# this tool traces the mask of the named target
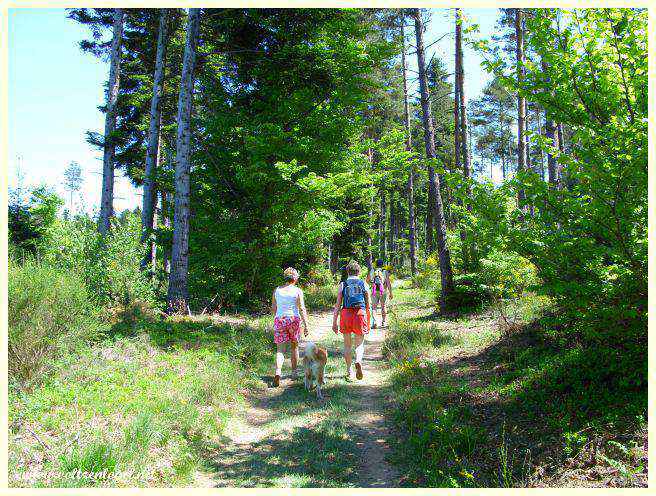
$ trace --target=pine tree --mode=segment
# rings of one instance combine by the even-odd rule
[[[454,289],[453,276],[447,238],[446,225],[440,189],[440,182],[432,164],[436,156],[434,131],[428,92],[428,85],[425,61],[423,35],[424,28],[420,9],[415,9],[414,13],[417,54],[420,83],[421,98],[426,154],[428,162],[429,192],[433,200],[433,216],[436,226],[438,253],[440,264],[441,283],[440,310],[446,312],[449,299]]]
[[[115,168],[114,159],[115,153],[114,134],[116,127],[116,107],[120,82],[120,76],[121,44],[123,32],[123,25],[124,13],[123,9],[114,9],[113,35],[110,58],[110,70],[106,102],[103,162],[103,175],[100,212],[98,227],[99,232],[103,234],[110,229],[110,220],[113,215],[114,187],[114,178]]]
[[[186,40],[181,82],[178,103],[178,126],[176,146],[175,197],[173,242],[168,294],[168,307],[170,312],[189,313],[188,298],[189,237],[190,197],[191,139],[191,121],[194,79],[194,70],[197,48],[199,31],[200,9],[192,7],[189,11],[186,33]]]

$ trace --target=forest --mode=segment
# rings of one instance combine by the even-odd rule
[[[102,200],[95,215],[62,207],[67,203],[47,186],[9,191],[9,469],[11,486],[268,486],[334,487],[647,486],[647,291],[648,131],[647,10],[500,8],[495,34],[486,40],[461,9],[177,9],[73,8],[61,13],[88,29],[79,51],[107,62],[103,133],[89,131],[83,138],[102,155]],[[273,342],[266,312],[286,266],[298,269],[308,308],[318,323],[333,305],[342,268],[353,259],[368,269],[381,259],[391,270],[395,289],[389,328],[380,342],[380,364],[371,365],[371,398],[350,401],[352,385],[337,379],[325,405],[315,405],[298,385],[272,398],[263,377],[271,374]],[[247,418],[256,399],[269,411],[270,430],[244,453],[228,441],[235,418]],[[358,435],[373,436],[382,428],[390,446],[384,473],[371,474],[359,465]],[[477,51],[490,77],[479,98],[467,97],[465,48]],[[120,172],[143,192],[141,207],[115,212],[114,182]],[[429,23],[438,23],[455,48],[453,61],[429,55],[433,40],[425,38]],[[381,426],[350,430],[348,410],[381,412]],[[80,187],[80,167],[74,163],[66,171],[65,183],[72,196]],[[281,458],[280,467],[261,461],[272,455]]]

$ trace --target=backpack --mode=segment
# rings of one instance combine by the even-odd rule
[[[384,271],[379,268],[374,271],[373,281],[372,279],[373,287],[373,295],[377,292],[384,293],[385,291],[385,286],[384,281],[385,283]]]
[[[365,308],[365,299],[364,295],[365,291],[365,283],[360,279],[348,279],[343,283],[342,294],[342,308]]]

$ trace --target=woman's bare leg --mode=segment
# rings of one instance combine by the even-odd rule
[[[350,375],[351,371],[351,361],[352,363],[351,355],[352,351],[351,350],[352,346],[351,335],[350,333],[343,333],[343,351],[346,364],[347,371],[347,375],[351,376]]]
[[[290,343],[291,347],[291,357],[292,377],[296,378],[297,373],[297,368],[299,357],[299,352],[298,343],[293,341]]]
[[[274,374],[280,376],[282,367],[284,363],[284,357],[285,343],[276,343],[276,350],[275,363],[276,369]]]

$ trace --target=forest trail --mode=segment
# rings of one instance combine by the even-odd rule
[[[226,438],[218,445],[207,449],[206,454],[211,472],[206,484],[220,487],[398,487],[398,471],[388,462],[390,429],[385,420],[387,382],[385,366],[381,351],[385,330],[375,329],[366,337],[362,380],[345,381],[341,337],[332,332],[332,312],[322,312],[309,315],[309,334],[301,345],[301,358],[306,341],[313,341],[328,349],[329,357],[326,372],[325,399],[323,403],[318,401],[314,392],[306,392],[303,384],[302,361],[299,365],[299,379],[291,379],[289,359],[287,355],[279,388],[267,387],[251,394],[240,421],[228,426]]]

